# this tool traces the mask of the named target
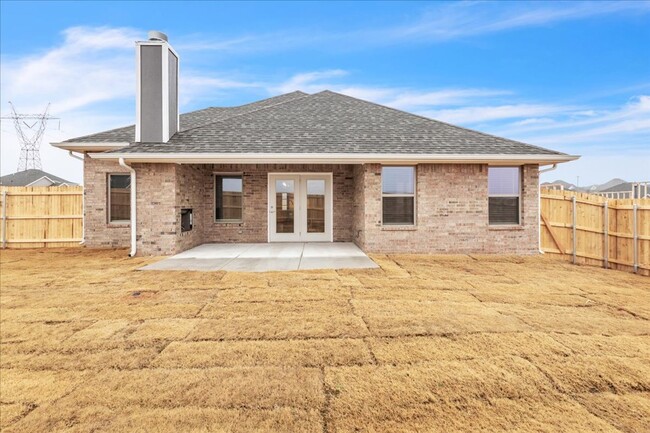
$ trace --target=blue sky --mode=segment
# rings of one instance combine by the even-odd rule
[[[10,99],[21,112],[37,112],[51,101],[51,112],[62,120],[50,124],[41,150],[45,170],[80,182],[82,164],[46,143],[134,123],[134,41],[146,38],[146,30],[156,29],[166,32],[181,57],[181,112],[218,105],[235,105],[294,90],[310,92],[329,89],[456,124],[582,156],[580,161],[562,165],[543,180],[560,178],[586,185],[620,177],[630,180],[650,180],[650,2],[462,2],[331,3],[87,2],[48,2],[38,3],[1,1],[1,113],[7,114]],[[1,174],[15,171],[19,151],[12,123],[2,121]]]

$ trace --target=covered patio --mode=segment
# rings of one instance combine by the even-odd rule
[[[367,268],[375,268],[379,266],[354,244],[350,242],[317,242],[313,243],[293,242],[286,243],[210,243],[201,245],[141,268],[141,270],[219,271],[252,272],[283,271],[323,269]]]

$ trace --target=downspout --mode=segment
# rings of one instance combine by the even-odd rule
[[[84,246],[85,242],[85,187],[84,185],[84,190],[82,193],[82,239],[79,244]],[[84,157],[74,154],[73,151],[69,151],[69,156],[82,161],[85,165]]]
[[[136,174],[135,170],[130,165],[126,164],[124,158],[119,158],[119,165],[129,170],[131,177],[130,205],[131,211],[130,221],[131,229],[131,249],[128,257],[134,257],[137,251],[136,228],[136,184]]]
[[[544,254],[541,243],[541,226],[540,222],[541,206],[541,183],[538,189],[538,232],[538,247],[540,254]],[[557,168],[557,163],[554,163],[551,167],[544,169],[540,169],[538,173],[541,175],[543,173],[552,171]]]

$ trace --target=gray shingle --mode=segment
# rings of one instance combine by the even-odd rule
[[[54,184],[54,186],[62,184],[66,184],[72,186],[77,184],[38,169],[28,169],[26,170],[10,174],[0,177],[0,185],[5,186],[26,186],[40,179],[45,176],[49,178]]]
[[[186,120],[185,127],[166,143],[137,143],[111,152],[118,153],[206,153],[229,154],[237,153],[302,154],[316,153],[436,155],[470,154],[485,155],[564,155],[558,152],[452,125],[329,91],[324,91],[316,94],[291,93],[244,106],[227,109],[212,108],[193,113],[192,126]]]
[[[182,114],[180,116],[180,131],[206,125],[226,118],[288,101],[297,98],[307,96],[307,94],[299,91],[289,93],[269,98],[240,106],[232,107],[212,107]],[[128,126],[70,139],[63,141],[66,143],[79,143],[100,142],[104,143],[117,142],[126,142],[130,143],[134,142],[135,136],[135,125]]]

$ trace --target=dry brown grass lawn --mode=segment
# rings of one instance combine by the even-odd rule
[[[3,250],[0,257],[0,428],[4,432],[236,432],[265,431],[324,432],[478,431],[501,432],[650,432],[650,279],[621,272],[574,266],[540,257],[374,255],[381,269],[248,274],[216,272],[141,272],[136,269],[156,258],[127,259],[125,251],[69,250]]]

